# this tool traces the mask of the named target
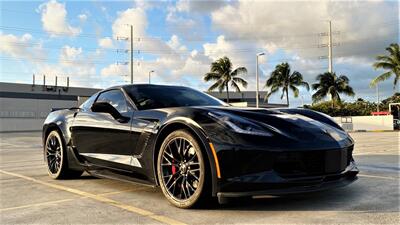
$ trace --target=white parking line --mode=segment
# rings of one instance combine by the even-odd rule
[[[128,211],[147,217],[151,218],[160,222],[167,224],[175,224],[184,225],[185,223],[165,216],[159,215],[147,210],[143,209],[130,205],[125,204],[121,202],[110,199],[103,196],[94,194],[76,189],[64,186],[43,181],[30,177],[15,173],[2,170],[0,170],[0,173],[24,179],[50,187],[60,190],[66,191],[72,193],[88,198],[110,205]]]
[[[400,177],[393,177],[381,176],[371,175],[361,174],[356,175],[360,177],[376,178],[380,179],[395,180],[399,180],[400,178]]]

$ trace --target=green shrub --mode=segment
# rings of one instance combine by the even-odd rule
[[[377,109],[377,104],[372,102],[366,101],[360,98],[353,102],[336,102],[334,108],[332,108],[331,101],[328,101],[317,103],[310,105],[304,105],[304,108],[310,109],[324,113],[329,115],[333,117],[340,116],[364,116],[371,115],[371,112],[375,112]],[[394,95],[386,99],[382,100],[382,101],[379,107],[381,111],[388,111],[388,107],[389,103],[400,103],[400,93],[395,93]]]

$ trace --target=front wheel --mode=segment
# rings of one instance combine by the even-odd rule
[[[208,198],[209,192],[209,185],[207,173],[208,169],[203,153],[200,146],[192,134],[185,130],[179,130],[173,132],[166,137],[162,144],[158,155],[157,166],[157,170],[160,186],[163,193],[170,203],[180,208],[191,208]]]
[[[77,171],[68,169],[68,162],[64,143],[59,133],[55,130],[50,132],[46,138],[44,149],[44,153],[45,161],[47,165],[47,171],[50,177],[54,179],[71,178],[79,177],[84,171]]]

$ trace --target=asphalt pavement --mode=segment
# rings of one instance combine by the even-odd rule
[[[130,183],[106,179],[100,179],[84,174],[80,179],[70,180],[52,180],[47,174],[42,154],[41,133],[0,133],[0,224],[189,224],[349,224],[400,224],[399,207],[399,183],[400,179],[399,152],[400,132],[364,133],[350,133],[356,142],[354,157],[361,171],[356,182],[346,187],[314,194],[285,197],[267,197],[233,202],[227,205],[219,205],[204,209],[185,210],[176,208],[168,203],[159,189]]]

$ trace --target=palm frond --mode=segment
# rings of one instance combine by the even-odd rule
[[[344,89],[341,90],[342,93],[344,93],[349,96],[354,96],[355,94],[352,87],[351,87],[347,85]]]
[[[292,91],[294,95],[295,98],[296,96],[296,99],[299,95],[299,90],[296,86],[290,85],[289,87]]]
[[[304,81],[299,84],[307,89],[308,92],[310,89],[310,85],[306,82]]]
[[[313,84],[312,85],[312,89],[315,90],[319,89],[321,85],[320,83],[315,83]]]
[[[212,91],[218,88],[220,93],[222,92],[224,86],[223,85],[223,81],[221,80],[219,80],[216,82],[208,88],[208,91]],[[222,91],[221,89],[222,86]]]
[[[241,85],[245,88],[247,88],[248,83],[242,78],[238,77],[234,77],[233,76],[232,81],[237,83]]]
[[[326,90],[320,89],[312,95],[312,98],[313,102],[318,102],[322,100],[322,99],[326,97],[327,94]]]
[[[231,74],[232,77],[236,76],[241,75],[247,74],[247,69],[244,67],[239,67],[235,69]]]
[[[376,60],[383,62],[389,63],[393,63],[393,59],[389,56],[383,55],[378,55],[377,57],[376,55]]]
[[[377,85],[377,83],[381,82],[390,78],[392,74],[392,73],[393,72],[389,71],[387,72],[386,72],[373,79],[370,84],[371,87],[373,87]]]
[[[206,73],[203,79],[205,80],[203,81],[209,82],[207,81],[218,80],[222,77],[221,76],[219,73],[213,72],[209,72],[207,73]]]
[[[385,49],[387,50],[389,54],[387,55],[379,55],[376,57],[377,63],[376,61],[373,65],[375,69],[382,69],[389,70],[382,74],[377,77],[371,81],[370,86],[374,86],[379,82],[383,81],[389,78],[390,78],[390,76],[394,74],[394,84],[393,88],[395,88],[399,79],[400,79],[400,48],[398,43],[392,43]]]
[[[386,62],[375,62],[373,65],[374,68],[377,69],[382,69],[393,70],[396,66],[395,64]]]
[[[391,55],[395,55],[399,53],[399,45],[397,43],[393,43],[389,45],[390,46],[386,48],[387,52],[388,50]]]
[[[241,92],[240,88],[236,82],[235,81],[231,81],[231,87],[235,89],[236,92]]]
[[[279,90],[279,87],[278,86],[275,86],[271,87],[269,94],[268,92],[268,97],[271,96],[271,95]]]

